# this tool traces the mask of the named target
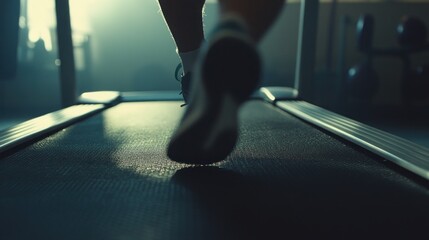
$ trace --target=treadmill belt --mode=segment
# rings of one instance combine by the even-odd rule
[[[236,148],[226,161],[210,166],[193,166],[172,162],[166,157],[165,148],[183,110],[178,102],[153,102],[123,103],[65,129],[0,159],[0,239],[279,239],[329,236],[350,239],[388,237],[408,239],[417,236],[429,239],[429,193],[427,183],[378,157],[318,129],[264,102],[255,100],[247,102],[241,113],[241,134]]]

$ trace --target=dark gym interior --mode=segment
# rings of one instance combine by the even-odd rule
[[[0,4],[0,239],[285,239],[330,238],[353,239],[428,239],[429,222],[429,0],[372,0],[364,1],[342,0],[289,0],[280,17],[260,46],[264,68],[261,87],[240,111],[240,138],[234,151],[225,161],[209,166],[194,166],[172,162],[165,154],[165,147],[184,110],[181,106],[180,86],[174,78],[174,70],[179,61],[173,41],[155,1],[75,0],[2,0]],[[208,0],[205,9],[205,31],[210,33],[218,18],[218,3]],[[108,99],[94,99],[82,93],[104,91]],[[283,89],[299,91],[298,97],[285,97]],[[299,30],[304,21],[312,23],[307,29]]]

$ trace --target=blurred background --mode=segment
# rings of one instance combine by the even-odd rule
[[[403,56],[370,56],[359,44],[358,27],[363,15],[372,17],[371,48],[394,49],[414,48],[406,46],[398,40],[398,29],[404,21],[404,16],[411,16],[419,19],[425,26],[429,25],[429,2],[421,0],[379,0],[367,1],[320,1],[318,20],[317,45],[314,85],[315,93],[310,102],[378,126],[387,126],[393,118],[400,121],[391,124],[403,126],[404,110],[407,117],[422,122],[418,134],[423,134],[421,138],[426,141],[429,132],[423,119],[428,119],[429,92],[429,55],[427,50],[416,50],[406,56],[407,63],[424,83],[407,85],[411,90],[404,94],[404,82],[411,78],[411,73],[405,73]],[[156,0],[69,0],[70,6],[77,77],[79,93],[100,90],[133,91],[179,90],[180,84],[174,79],[174,71],[179,61],[175,51],[175,46],[162,17]],[[59,65],[56,32],[55,0],[3,0],[0,4],[1,13],[0,32],[1,42],[0,81],[0,121],[3,127],[61,108],[59,77]],[[294,82],[297,52],[298,28],[301,1],[288,1],[279,20],[260,45],[265,65],[262,86],[293,86]],[[205,13],[206,32],[210,32],[218,18],[216,1],[207,1]],[[386,118],[382,121],[374,120],[371,115],[379,119]],[[414,98],[415,92],[419,92],[419,96]]]

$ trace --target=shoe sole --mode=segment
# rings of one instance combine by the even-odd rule
[[[238,113],[240,105],[246,100],[258,85],[260,77],[260,62],[259,55],[253,43],[248,39],[234,32],[224,32],[213,39],[203,51],[205,54],[201,56],[201,61],[195,76],[200,77],[201,81],[195,81],[191,93],[191,99],[180,125],[173,136],[168,147],[167,154],[173,160],[181,163],[196,164],[210,164],[224,160],[234,148],[238,137]]]

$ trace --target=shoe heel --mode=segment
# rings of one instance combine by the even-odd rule
[[[257,87],[259,83],[261,71],[261,64],[259,54],[256,49],[250,41],[236,36],[236,32],[230,36],[222,36],[212,44],[205,58],[202,71],[203,74],[202,79],[204,79],[208,92],[213,94],[229,92],[239,101],[245,101]]]

